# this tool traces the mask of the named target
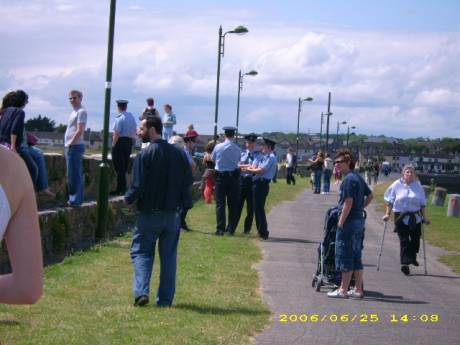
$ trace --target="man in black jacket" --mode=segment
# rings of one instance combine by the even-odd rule
[[[179,213],[183,208],[187,207],[189,188],[192,183],[192,175],[190,166],[182,152],[162,139],[162,123],[160,117],[150,117],[141,121],[139,135],[144,142],[152,143],[138,154],[134,162],[133,171],[133,181],[128,191],[125,195],[125,202],[129,205],[137,201],[137,208],[139,212],[137,225],[133,233],[133,240],[131,248],[131,256],[134,267],[133,290],[135,301],[134,306],[142,306],[148,303],[149,299],[150,281],[155,253],[156,240],[159,240],[159,250],[161,266],[160,273],[160,281],[157,296],[157,305],[168,306],[172,304],[175,292],[177,246],[179,239]]]

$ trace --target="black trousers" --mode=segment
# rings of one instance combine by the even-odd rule
[[[132,150],[133,142],[132,138],[126,137],[120,137],[117,142],[112,149],[112,159],[115,170],[117,174],[117,187],[116,191],[120,193],[126,192],[127,186],[126,176],[128,169],[130,157]]]
[[[269,180],[259,180],[254,181],[253,187],[254,201],[254,210],[256,222],[256,226],[259,234],[262,238],[268,238],[269,233],[268,228],[266,217],[265,208],[265,204],[267,196],[269,192]]]
[[[239,194],[239,181],[240,173],[238,169],[232,172],[220,172],[216,171],[215,176],[215,190],[216,212],[216,231],[218,234],[222,234],[226,231],[232,234],[235,232],[237,221],[237,210]],[[226,227],[226,206],[228,203],[228,222]]]
[[[406,225],[401,222],[396,228],[397,233],[400,241],[400,261],[402,265],[407,265],[412,264],[415,260],[420,247],[421,227],[421,223],[416,224],[412,230],[408,225]]]
[[[239,222],[245,202],[246,202],[246,215],[244,223],[244,233],[249,233],[251,229],[253,221],[254,216],[253,197],[253,180],[252,176],[246,176],[240,178],[240,192],[238,205],[237,210],[235,229]]]
[[[287,184],[291,185],[291,181],[294,186],[296,182],[296,181],[293,175],[294,171],[294,168],[292,167],[287,167],[286,172],[286,176]]]

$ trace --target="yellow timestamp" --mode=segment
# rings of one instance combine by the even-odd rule
[[[415,315],[405,314],[400,314],[380,315],[376,313],[348,314],[349,313],[310,314],[304,313],[300,314],[286,313],[284,314],[279,314],[278,323],[322,323],[326,322],[331,323],[360,323],[362,324],[383,322],[398,323],[420,322],[423,323],[436,323],[440,321],[440,317],[439,314],[419,314]]]

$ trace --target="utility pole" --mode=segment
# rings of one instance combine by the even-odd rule
[[[326,115],[327,115],[326,133],[326,137],[325,150],[326,154],[328,152],[329,134],[329,121],[330,123],[329,117],[333,114],[330,112],[331,96],[331,92],[329,92],[328,103],[328,110]]]

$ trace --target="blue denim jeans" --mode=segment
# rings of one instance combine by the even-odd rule
[[[330,183],[332,172],[333,171],[329,169],[325,169],[323,172],[323,180],[324,184],[323,189],[324,192],[330,192]]]
[[[163,131],[162,136],[164,140],[169,141],[169,140],[173,134],[173,127],[163,127]]]
[[[68,187],[68,191],[69,197],[68,202],[73,205],[80,206],[83,202],[84,181],[83,172],[82,161],[83,163],[84,146],[82,143],[77,145],[72,145],[65,148],[65,154],[67,169]]]
[[[335,258],[336,270],[342,272],[346,272],[358,270],[363,270],[362,259],[363,240],[364,232],[364,219],[353,219],[351,220],[346,220],[342,229],[337,227],[335,247]]]
[[[30,155],[37,166],[38,170],[38,174],[35,185],[37,190],[40,191],[44,190],[48,188],[48,177],[46,163],[44,158],[43,153],[40,149],[34,146],[28,146],[27,149]]]
[[[321,182],[322,170],[320,169],[316,169],[315,171],[314,169],[314,173],[315,191],[316,193],[320,193],[321,191]]]
[[[132,262],[134,267],[133,286],[133,290],[134,298],[144,295],[149,297],[150,287],[150,282],[154,261],[156,243],[158,239],[158,243],[160,262],[160,276],[159,287],[157,293],[157,305],[171,305],[175,294],[177,257],[177,249],[180,231],[179,228],[179,212],[165,212],[159,211],[152,214],[139,214],[138,218],[137,225],[133,232],[133,238],[130,252]]]

